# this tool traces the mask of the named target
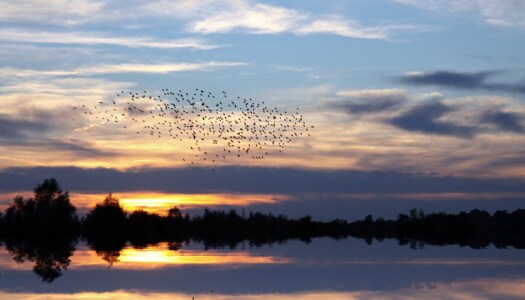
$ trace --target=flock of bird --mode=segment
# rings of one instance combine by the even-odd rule
[[[212,92],[197,89],[190,92],[179,90],[162,89],[161,95],[152,95],[146,91],[140,92],[120,91],[113,100],[101,101],[91,107],[84,105],[74,106],[73,110],[98,123],[129,130],[133,130],[134,134],[143,135],[180,142],[189,149],[192,157],[179,157],[182,163],[211,165],[213,172],[220,161],[235,158],[247,157],[256,160],[261,160],[274,153],[281,152],[295,140],[310,135],[310,130],[315,126],[308,126],[297,108],[292,112],[280,110],[276,107],[267,107],[265,103],[239,97],[231,99],[224,90],[217,98]]]

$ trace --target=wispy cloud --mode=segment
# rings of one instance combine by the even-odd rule
[[[213,49],[219,46],[208,44],[202,39],[191,38],[170,40],[164,40],[148,37],[123,37],[109,36],[105,34],[90,32],[58,32],[29,30],[17,28],[4,28],[0,30],[0,41],[23,43],[52,44],[60,44],[97,45],[110,45],[134,48],[151,48],[166,49],[189,48],[204,50]]]
[[[358,21],[342,15],[316,15],[312,13],[286,7],[259,3],[254,1],[240,0],[219,1],[215,0],[199,1],[182,1],[174,2],[161,0],[145,5],[146,9],[160,16],[171,16],[184,20],[186,24],[186,31],[205,34],[217,33],[240,32],[255,34],[268,34],[291,33],[297,35],[305,35],[325,33],[355,38],[372,39],[385,39],[398,31],[417,28],[416,26],[399,24],[390,24],[378,26],[362,26]]]
[[[210,61],[212,62],[192,63],[176,63],[154,64],[103,64],[95,66],[82,67],[69,70],[41,70],[25,69],[9,68],[11,67],[0,68],[0,77],[27,77],[50,76],[92,75],[101,74],[134,73],[166,73],[192,71],[205,71],[219,68],[230,67],[234,67],[246,65],[246,63],[240,62],[224,62]]]
[[[18,1],[0,0],[0,19],[14,24],[33,23],[42,23],[65,26],[76,26],[87,23],[100,22],[137,22],[128,26],[143,26],[144,20],[163,18],[174,18],[182,22],[185,32],[205,34],[239,32],[254,34],[268,34],[291,33],[296,35],[331,34],[354,38],[371,39],[387,39],[397,32],[418,28],[418,26],[403,24],[386,24],[366,26],[351,17],[342,15],[318,15],[313,12],[248,0],[211,0],[193,1],[187,0],[177,1],[157,0],[145,4],[137,3],[126,6],[115,6],[108,2],[82,0]],[[78,33],[63,34],[59,33],[28,33],[18,32],[11,39],[27,39],[27,35],[34,35],[35,42],[50,43],[111,44],[129,47],[184,48],[210,49],[214,45],[208,45],[198,40],[157,41],[146,38],[137,38],[133,39],[113,37],[106,37],[98,35],[88,36]],[[0,36],[6,36],[6,32],[0,32]]]
[[[401,3],[416,6],[423,9],[435,10],[449,12],[459,12],[476,11],[486,23],[497,26],[518,27],[525,28],[525,2],[518,0],[392,0]]]
[[[303,35],[321,33],[334,34],[347,37],[366,39],[386,39],[392,35],[395,31],[414,29],[418,27],[410,25],[387,25],[366,27],[353,20],[349,20],[340,16],[325,16],[320,18],[302,26],[299,26],[292,31],[296,34]]]
[[[243,30],[251,33],[262,34],[270,34],[279,33],[292,30],[297,23],[307,18],[307,16],[295,10],[270,5],[237,1],[237,5],[234,5],[234,9],[217,13],[212,16],[206,16],[205,18],[191,22],[188,27],[188,31],[202,33],[223,33],[235,30]]]
[[[0,0],[0,20],[12,22],[27,22],[50,23],[62,25],[74,25],[87,22],[97,18],[103,10],[105,3],[101,1],[79,0],[29,0],[25,1],[9,0]]]

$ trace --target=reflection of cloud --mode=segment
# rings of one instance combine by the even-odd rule
[[[240,293],[232,294],[224,294],[219,292],[203,293],[159,292],[135,291],[124,291],[120,290],[102,293],[86,292],[66,294],[53,293],[5,292],[0,292],[0,297],[7,299],[37,300],[50,299],[96,299],[100,300],[119,299],[144,300],[151,299],[165,300],[172,299],[189,299],[220,300],[235,299],[258,300],[287,300],[291,299],[306,300],[326,299],[341,300],[375,299],[380,300],[405,300],[428,299],[433,300],[444,299],[455,300],[478,299],[502,299],[515,300],[522,299],[525,292],[525,281],[521,279],[505,278],[501,279],[481,279],[465,281],[444,282],[436,281],[417,284],[395,289],[389,288],[380,289],[376,288],[371,289],[361,288],[345,291],[321,291],[304,289],[298,292],[279,293],[269,292],[244,294]]]

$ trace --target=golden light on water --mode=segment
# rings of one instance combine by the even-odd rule
[[[188,265],[233,265],[274,264],[292,263],[292,259],[269,255],[258,255],[245,251],[235,251],[233,250],[224,252],[187,249],[169,250],[169,243],[159,243],[159,244],[146,247],[141,249],[127,248],[117,251],[106,252],[102,251],[97,252],[89,249],[82,249],[76,250],[70,258],[70,263],[67,269],[79,269],[97,267],[106,267],[111,266],[111,268],[136,270],[149,269],[157,269],[161,268]],[[21,263],[17,263],[7,251],[0,251],[0,268],[8,270],[28,270],[32,269],[34,262],[28,261]]]
[[[403,288],[382,290],[378,289],[371,290],[363,289],[351,291],[304,291],[288,293],[273,292],[244,294],[202,293],[132,291],[119,290],[99,293],[91,292],[83,292],[67,294],[56,293],[0,292],[0,298],[5,299],[41,300],[48,299],[95,299],[99,300],[114,299],[130,299],[134,300],[153,299],[163,300],[172,299],[205,299],[226,300],[237,299],[260,300],[287,300],[292,299],[296,300],[339,299],[369,299],[388,300],[395,299],[399,300],[432,299],[470,300],[479,299],[522,299],[525,291],[525,281],[522,279],[500,280],[480,279],[476,280],[447,282],[430,282],[426,285],[415,285]]]
[[[116,267],[129,268],[150,268],[155,269],[163,266],[184,265],[228,265],[251,264],[265,264],[288,263],[290,260],[273,256],[256,256],[246,252],[242,252],[230,251],[226,253],[220,252],[205,251],[185,250],[174,251],[163,249],[150,248],[148,249],[127,249],[123,250],[119,258],[120,263]]]

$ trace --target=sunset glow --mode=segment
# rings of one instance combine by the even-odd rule
[[[229,205],[239,207],[260,203],[274,203],[278,201],[284,201],[288,198],[283,195],[254,195],[232,194],[167,194],[152,192],[135,192],[133,193],[115,193],[114,195],[118,197],[124,209],[130,212],[141,209],[149,212],[153,212],[162,214],[166,213],[169,209],[176,206],[182,209],[219,205]],[[71,198],[82,207],[92,207],[108,195],[94,194],[72,194]]]
[[[130,299],[309,300],[326,299],[433,300],[522,299],[525,294],[525,56],[525,0],[299,0],[0,0],[0,298],[30,300],[61,299]]]

